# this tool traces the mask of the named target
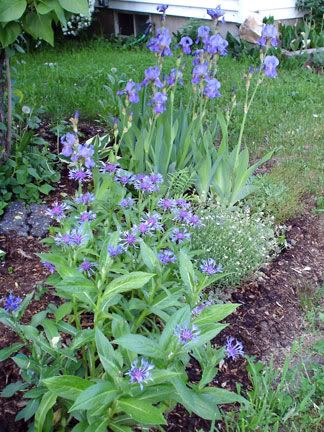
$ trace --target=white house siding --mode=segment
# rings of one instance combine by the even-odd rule
[[[269,16],[273,16],[277,20],[282,20],[296,18],[303,15],[295,9],[296,0],[225,0],[221,1],[209,0],[169,0],[165,2],[169,5],[168,12],[168,16],[191,18],[210,19],[206,12],[206,8],[213,8],[220,3],[222,8],[226,11],[225,18],[228,23],[241,23],[248,16],[250,12],[258,12],[262,17]],[[156,8],[158,4],[161,4],[161,0],[109,0],[108,4],[111,9],[123,11],[135,12],[150,14],[156,14]]]

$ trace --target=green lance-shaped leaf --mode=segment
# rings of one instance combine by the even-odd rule
[[[133,272],[126,275],[121,276],[115,279],[107,285],[102,300],[102,310],[105,310],[104,306],[106,302],[110,300],[114,295],[124,292],[130,291],[136,289],[140,289],[155,275],[150,273],[140,272]]]
[[[133,352],[147,357],[160,359],[162,354],[158,344],[152,340],[145,336],[132,334],[129,334],[116,339],[115,339],[114,343],[118,344],[124,348]]]
[[[151,403],[144,401],[132,398],[122,398],[117,403],[117,408],[121,411],[123,411],[136,421],[142,424],[154,425],[167,424],[167,423],[163,415],[163,408],[155,407]]]
[[[89,410],[102,406],[108,405],[117,398],[119,392],[111,383],[107,382],[101,382],[88,388],[79,395],[75,402],[72,406],[69,411],[70,412],[77,410]]]
[[[45,393],[37,410],[35,416],[34,427],[34,431],[37,432],[43,432],[43,427],[47,416],[49,411],[54,405],[56,401],[57,397],[56,395],[50,392],[46,392],[48,393]]]
[[[92,383],[86,380],[76,376],[68,375],[64,375],[62,376],[56,376],[46,379],[42,381],[52,394],[56,395],[55,396],[70,400],[75,401],[81,393],[92,385]]]
[[[12,354],[16,352],[25,345],[22,343],[15,343],[7,347],[0,350],[0,361],[3,361],[10,357],[11,355]]]

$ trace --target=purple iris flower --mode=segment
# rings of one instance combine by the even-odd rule
[[[204,63],[204,57],[205,51],[202,49],[198,49],[193,52],[193,57],[194,57],[192,62],[194,66],[196,66],[200,64]]]
[[[151,51],[157,54],[162,57],[168,56],[172,56],[172,52],[170,48],[170,46],[172,39],[171,37],[168,29],[164,27],[157,29],[157,32],[156,37],[151,38],[147,45],[147,46],[150,50]]]
[[[45,262],[42,262],[43,267],[47,269],[52,275],[56,270],[55,265],[54,265],[51,263],[47,261],[43,261]]]
[[[158,257],[161,263],[165,265],[172,263],[173,263],[176,261],[176,257],[174,253],[170,249],[167,249],[163,250],[158,253]]]
[[[227,357],[232,359],[235,360],[239,357],[244,355],[244,351],[242,342],[241,342],[236,339],[232,337],[228,337],[226,342],[226,346],[225,346]]]
[[[266,56],[264,60],[263,66],[263,70],[266,77],[272,78],[276,78],[277,76],[277,72],[276,68],[279,64],[279,61],[277,57],[275,56]]]
[[[216,34],[211,36],[205,43],[205,48],[208,53],[212,55],[218,54],[221,56],[225,56],[227,53],[228,42],[218,33]]]
[[[172,209],[175,205],[175,200],[173,199],[167,198],[163,198],[158,201],[158,206],[164,210],[162,211],[167,211]]]
[[[151,371],[154,367],[154,365],[148,362],[146,359],[142,358],[140,364],[138,359],[134,360],[131,365],[130,369],[126,374],[130,376],[130,383],[138,383],[141,389],[142,391],[143,389],[143,383],[147,383],[150,380],[152,380],[152,376]]]
[[[208,40],[209,36],[211,30],[209,26],[199,26],[197,34],[198,38],[196,42],[199,43],[199,38],[201,38],[204,43]]]
[[[13,294],[9,294],[9,296],[5,299],[4,308],[8,313],[14,312],[18,310],[21,304],[22,300],[19,296],[15,297]]]
[[[221,265],[217,265],[216,262],[213,258],[209,258],[205,260],[202,260],[200,268],[201,272],[206,274],[210,276],[215,274],[218,273],[222,272],[222,267]]]
[[[261,37],[258,43],[261,47],[265,47],[268,44],[274,47],[278,47],[278,38],[279,36],[277,28],[273,25],[271,24],[267,24],[263,27]]]
[[[50,216],[53,219],[60,221],[66,216],[65,211],[69,208],[66,204],[62,203],[55,202],[53,206],[47,210],[46,214]]]
[[[61,143],[63,144],[63,148],[62,149],[61,154],[66,157],[70,157],[73,153],[73,147],[77,141],[77,138],[75,134],[68,132],[68,133],[62,136],[61,139]]]
[[[191,38],[187,36],[183,36],[185,37],[182,37],[179,43],[179,46],[181,46],[183,53],[188,55],[191,54],[191,47],[193,44],[193,42]]]
[[[221,97],[221,93],[219,91],[221,84],[216,78],[206,78],[205,82],[206,84],[204,90],[204,96],[210,99],[218,98]]]
[[[202,303],[194,308],[192,311],[192,315],[194,316],[198,316],[204,309],[213,304],[212,303],[211,301],[207,301],[203,303]]]
[[[194,84],[198,84],[204,79],[208,76],[208,70],[209,66],[208,62],[203,62],[205,63],[198,63],[198,64],[194,66],[192,73],[193,74],[192,79],[192,83]]]
[[[83,182],[91,179],[92,178],[92,174],[90,170],[85,170],[81,168],[82,169],[76,169],[70,170],[69,174],[69,178],[73,180],[79,181],[80,183],[84,183]]]
[[[85,193],[80,195],[75,198],[75,202],[78,204],[88,205],[89,204],[95,200],[95,198],[94,194],[90,193],[91,192],[87,192]]]
[[[139,88],[139,84],[138,84],[131,80],[129,80],[124,90],[118,91],[117,92],[118,95],[122,95],[125,94],[130,103],[137,104],[139,101],[139,96],[138,92]]]
[[[175,242],[178,244],[180,244],[187,240],[191,238],[191,234],[185,229],[182,230],[178,228],[174,228],[171,233],[170,237],[171,241]]]
[[[160,75],[161,71],[159,67],[157,66],[152,66],[154,67],[150,67],[144,71],[144,73],[145,77],[142,83],[142,85],[146,86],[150,83],[152,83],[155,87],[162,88],[163,88],[163,84],[160,79]]]
[[[112,163],[108,162],[104,164],[103,167],[100,168],[100,172],[104,173],[106,172],[111,173],[115,173],[119,166],[118,164],[114,163]]]
[[[157,11],[161,13],[165,13],[169,6],[166,4],[161,4],[157,6]]]
[[[83,161],[84,164],[86,168],[90,169],[94,167],[95,163],[93,159],[94,151],[94,146],[92,145],[89,146],[85,144],[83,145],[79,144],[76,153],[72,156],[71,160],[74,162]]]
[[[116,247],[112,245],[108,245],[108,253],[110,257],[115,257],[123,253],[124,251],[121,245],[117,245]]]
[[[167,97],[165,93],[160,92],[156,92],[153,96],[150,102],[151,105],[153,105],[153,110],[157,115],[163,113],[166,109]]]
[[[96,214],[91,211],[84,211],[86,212],[82,212],[80,216],[79,221],[82,223],[86,222],[90,222],[96,219]]]
[[[169,86],[173,86],[177,82],[181,85],[183,85],[183,74],[181,70],[174,68],[172,68],[169,75],[166,77],[166,81]]]
[[[207,9],[207,13],[213,20],[217,20],[225,15],[225,11],[221,9],[221,5],[219,5],[214,9]]]
[[[186,345],[191,342],[193,341],[193,342],[197,340],[200,332],[197,326],[193,325],[191,327],[187,326],[183,326],[177,325],[175,330],[175,334],[178,338],[179,342],[184,345]]]
[[[96,267],[96,263],[90,261],[86,259],[85,258],[81,264],[80,263],[79,270],[80,272],[84,272],[89,276],[91,276],[94,272],[94,268]]]

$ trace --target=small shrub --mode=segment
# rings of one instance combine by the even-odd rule
[[[193,234],[193,247],[202,252],[203,256],[208,257],[212,257],[223,266],[223,270],[226,275],[219,283],[232,286],[237,284],[244,279],[248,277],[258,268],[263,264],[269,261],[276,251],[278,246],[275,237],[275,228],[270,218],[264,219],[261,212],[252,214],[248,208],[225,209],[209,200],[209,205],[199,211],[203,226]]]

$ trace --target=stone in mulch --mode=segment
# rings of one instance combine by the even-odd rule
[[[8,206],[3,217],[0,222],[0,234],[6,235],[13,234],[24,237],[30,236],[44,238],[47,234],[51,220],[50,216],[46,214],[47,206],[46,204],[32,204],[29,206],[22,202],[11,202]]]

